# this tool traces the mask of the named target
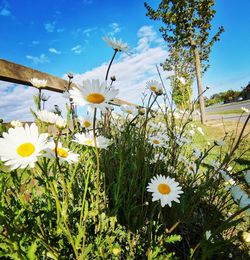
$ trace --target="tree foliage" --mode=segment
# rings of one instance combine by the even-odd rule
[[[160,31],[164,39],[168,44],[170,52],[174,50],[180,50],[180,56],[190,61],[190,71],[195,71],[197,81],[199,100],[201,115],[201,122],[205,124],[205,113],[202,81],[201,76],[207,70],[209,61],[209,55],[214,42],[218,41],[220,34],[224,31],[224,27],[220,27],[215,35],[211,36],[209,32],[212,26],[211,22],[216,11],[213,8],[215,0],[162,0],[156,10],[155,10],[146,3],[145,4],[147,11],[147,16],[154,20],[161,20],[164,24],[160,27]],[[164,67],[168,68],[169,60],[171,65],[172,58],[170,53],[170,58],[166,60],[167,65]]]
[[[160,20],[165,24],[160,27],[160,31],[164,39],[168,44],[171,49],[174,46],[187,52],[191,63],[193,60],[192,49],[197,45],[199,52],[200,60],[203,65],[203,72],[208,68],[209,54],[214,43],[219,40],[220,34],[224,31],[224,27],[219,27],[218,32],[211,37],[209,33],[212,27],[211,22],[216,12],[213,8],[215,0],[184,0],[180,1],[176,0],[162,0],[157,9],[155,10],[146,3],[145,6],[147,9],[147,16],[154,20]]]
[[[242,96],[243,95],[243,91],[236,91],[229,89],[231,90],[226,90],[228,91],[213,94],[210,98],[206,100],[206,105],[212,105],[214,104],[223,102],[224,103],[235,101],[236,101],[237,98]]]

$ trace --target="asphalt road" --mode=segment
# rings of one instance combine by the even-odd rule
[[[241,109],[241,107],[244,107],[250,109],[250,100],[248,101],[235,102],[226,104],[218,105],[218,104],[211,106],[205,108],[205,111],[208,112],[224,111],[227,110],[234,110]]]
[[[215,113],[220,111],[233,110],[240,110],[242,106],[250,110],[250,100],[248,101],[246,103],[246,101],[230,103],[227,104],[217,105],[212,106],[205,108],[206,113],[207,112],[211,112]],[[209,120],[221,120],[236,121],[240,120],[241,122],[245,122],[246,118],[247,118],[248,114],[244,113],[244,114],[220,114],[206,114],[206,119]]]

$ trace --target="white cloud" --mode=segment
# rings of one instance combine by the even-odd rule
[[[97,29],[97,27],[93,27],[89,28],[82,30],[82,32],[86,37],[90,37],[92,33],[94,33]]]
[[[3,118],[5,122],[7,122],[15,119],[22,121],[33,121],[32,115],[30,112],[30,108],[35,109],[33,98],[33,94],[34,95],[38,94],[38,90],[32,87],[28,87],[0,81],[0,94],[1,98],[0,105],[0,114]],[[64,104],[68,101],[62,97],[62,94],[49,91],[42,91],[46,96],[50,96],[49,100],[46,103],[45,108],[49,110],[53,110],[55,104],[58,104],[63,111],[64,116],[66,112]]]
[[[162,38],[159,38],[155,30],[154,30],[152,26],[142,26],[138,31],[137,35],[139,38],[137,49],[137,51],[144,51],[148,49],[152,43],[161,44],[164,42]]]
[[[45,23],[44,26],[45,30],[50,33],[53,32],[54,32],[55,28],[55,22],[51,22],[53,23]]]
[[[108,34],[108,36],[114,37],[113,36],[121,31],[121,29],[118,23],[114,22],[114,23],[109,24],[109,26],[111,29],[111,30]]]
[[[72,53],[73,52],[76,54],[80,54],[83,50],[81,45],[77,45],[71,48]]]
[[[141,93],[144,91],[146,82],[151,79],[159,79],[155,65],[164,61],[167,56],[167,51],[165,47],[161,46],[152,46],[160,39],[154,33],[153,28],[146,28],[142,27],[138,32],[138,39],[137,46],[132,51],[132,55],[120,54],[111,68],[109,76],[115,75],[117,80],[114,82],[114,86],[120,89],[118,97],[131,102],[139,104],[141,103]],[[0,82],[0,115],[4,115],[4,119],[8,121],[13,119],[26,120],[32,120],[32,117],[28,109],[33,106],[33,100],[32,96],[38,91],[34,88],[21,86],[15,87],[14,84]],[[97,79],[104,80],[109,61],[105,62],[105,63],[84,73],[74,75],[74,81],[79,84],[85,79]],[[48,91],[46,91],[46,94],[51,96],[47,103],[47,109],[53,109],[54,104],[58,104],[60,108],[64,108],[66,101],[61,94]],[[77,51],[81,50],[81,45],[78,45],[72,48],[72,51]],[[146,38],[148,39],[146,40],[142,49],[142,39]],[[167,76],[166,74],[163,76],[164,80]],[[68,78],[66,74],[64,78]]]
[[[58,33],[64,32],[66,30],[63,28],[59,28],[55,31]]]
[[[56,50],[58,49],[53,48],[49,48],[49,52],[56,54],[61,54],[61,51]]]
[[[38,45],[40,42],[36,40],[35,40],[33,41],[32,42],[33,45]]]
[[[50,62],[48,57],[44,54],[41,54],[41,55],[37,57],[37,56],[26,55],[26,58],[32,61],[33,61],[33,63],[37,64],[41,63],[39,64],[48,63]]]
[[[0,11],[0,16],[10,16],[11,15],[11,11],[5,8],[2,8]]]

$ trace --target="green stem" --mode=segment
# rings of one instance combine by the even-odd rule
[[[44,171],[41,165],[40,165],[38,161],[37,164],[41,170],[45,173],[45,176],[50,187],[51,191],[56,203],[57,215],[57,225],[61,224],[60,223],[60,219],[62,219],[65,227],[65,229],[64,231],[66,236],[72,247],[76,257],[76,259],[79,259],[78,254],[78,252],[75,246],[74,241],[72,236],[67,222],[65,217],[64,215],[63,217],[61,204],[58,195],[58,193],[53,182],[54,181],[50,181],[49,177],[46,172],[47,171]]]
[[[106,73],[105,81],[107,81],[110,68],[112,64],[117,52],[119,51],[117,50],[115,50],[110,62]]]

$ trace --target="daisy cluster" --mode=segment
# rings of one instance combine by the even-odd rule
[[[8,132],[3,132],[3,138],[0,138],[0,157],[3,162],[7,166],[12,170],[20,168],[26,168],[28,165],[31,169],[35,167],[35,162],[37,162],[39,157],[56,158],[60,161],[69,163],[69,164],[77,162],[79,158],[79,154],[74,153],[67,148],[63,146],[61,142],[56,142],[51,138],[49,138],[49,133],[45,133],[39,134],[38,126],[34,123],[30,124],[32,125],[25,124],[25,126],[18,126],[14,128],[9,128]],[[95,147],[95,144],[93,135],[87,134],[76,133],[73,140],[74,142],[82,145]],[[96,139],[96,143],[97,147],[101,149],[105,149],[111,144],[110,140],[102,136],[98,136]]]

